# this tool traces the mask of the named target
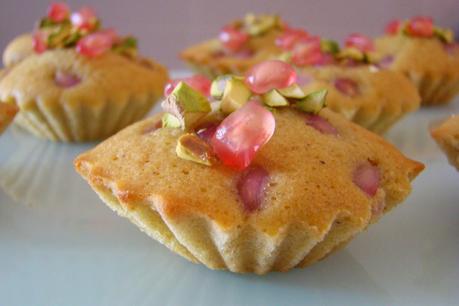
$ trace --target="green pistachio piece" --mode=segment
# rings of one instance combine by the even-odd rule
[[[259,15],[257,16],[253,14],[247,14],[244,20],[245,27],[247,32],[253,36],[257,36],[261,35],[265,33],[271,29],[276,27],[280,25],[280,20],[279,16],[275,15]]]
[[[339,53],[340,49],[339,44],[335,41],[331,40],[327,40],[323,39],[322,41],[321,39],[321,50],[324,52],[331,54],[335,54]]]
[[[454,32],[449,29],[445,29],[437,27],[435,27],[434,30],[434,34],[441,40],[446,43],[452,43],[454,40]]]
[[[361,51],[356,48],[350,47],[342,49],[338,55],[339,58],[344,59],[352,59],[358,61],[364,61],[365,59],[365,53]]]
[[[289,104],[288,100],[278,91],[278,90],[274,89],[262,95],[264,104],[270,107],[288,106]]]
[[[227,80],[225,88],[223,94],[220,107],[223,113],[228,114],[233,112],[243,106],[249,99],[252,93],[249,88],[245,85],[244,81],[239,78],[235,77],[231,77],[231,78]]]
[[[305,112],[316,114],[320,112],[320,110],[326,106],[326,101],[327,91],[326,89],[322,89],[311,93],[307,95],[304,99],[301,100],[296,103],[297,108]]]
[[[179,82],[178,84],[169,96],[161,103],[164,110],[177,118],[180,122],[180,126],[183,130],[190,129],[212,110],[209,102],[206,97],[183,82]]]
[[[77,43],[82,37],[82,35],[78,32],[74,32],[64,39],[63,46],[66,47],[74,47]]]
[[[208,143],[203,140],[193,133],[188,133],[181,136],[180,137],[177,142],[176,151],[177,156],[180,158],[198,163],[208,166],[210,166],[215,163],[215,157],[212,149]]]
[[[123,55],[129,56],[130,57],[135,57],[137,54],[137,45],[138,47],[137,39],[133,37],[129,36],[125,38],[120,42],[112,47],[112,50]]]
[[[300,99],[304,98],[306,95],[299,85],[295,83],[295,84],[292,85],[288,87],[282,89],[278,89],[278,92],[283,96],[287,98]]]
[[[218,77],[214,79],[211,85],[211,91],[210,89],[211,95],[211,96],[217,99],[221,99],[223,95],[226,85],[227,81],[233,76],[230,75],[221,75],[223,76],[218,76]]]
[[[47,45],[51,48],[61,47],[64,46],[64,43],[67,38],[71,35],[71,29],[70,25],[66,25],[62,24],[63,25],[56,26],[51,32],[48,36]]]
[[[285,62],[290,63],[292,56],[291,52],[284,52],[279,55],[277,59],[278,59]]]
[[[178,118],[169,113],[165,113],[162,117],[162,127],[165,128],[180,128],[181,126],[181,124]]]

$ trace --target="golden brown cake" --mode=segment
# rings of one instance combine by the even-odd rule
[[[314,92],[287,105],[273,102],[284,101],[272,91],[273,86],[283,95],[288,95],[283,89],[294,85],[294,73],[277,62],[270,62],[247,76],[245,81],[252,92],[252,97],[247,96],[241,78],[233,77],[222,84],[218,78],[212,85],[213,96],[223,87],[221,100],[216,108],[211,106],[204,96],[181,81],[162,104],[167,112],[132,125],[74,160],[76,169],[88,182],[106,204],[120,215],[129,219],[147,234],[190,261],[203,264],[212,269],[223,269],[241,273],[250,272],[262,274],[272,271],[286,271],[296,267],[304,267],[323,258],[346,243],[405,199],[411,191],[410,183],[422,170],[424,165],[404,157],[398,150],[378,136],[350,122],[340,115],[323,108],[324,91]],[[271,79],[273,69],[281,67],[286,75]],[[256,99],[254,92],[262,95]]]
[[[168,74],[164,67],[151,60],[144,58],[137,54],[136,40],[131,37],[121,37],[113,30],[100,30],[100,22],[91,10],[86,7],[71,15],[82,15],[70,21],[70,11],[64,3],[54,3],[48,11],[48,16],[41,20],[32,36],[34,52],[21,60],[11,67],[7,75],[0,80],[0,101],[14,103],[20,108],[16,123],[37,136],[55,141],[75,142],[99,140],[108,137],[128,125],[142,118],[161,97],[163,88],[168,79]],[[6,52],[5,59],[14,58]]]
[[[34,53],[32,37],[30,34],[24,34],[15,38],[8,44],[3,53],[3,63],[5,67],[10,67],[18,63],[25,58],[30,55]]]
[[[0,136],[6,128],[13,120],[18,110],[18,109],[14,104],[0,103]]]
[[[459,170],[459,115],[453,115],[448,119],[438,126],[431,130],[431,134],[434,139],[438,144],[447,156],[450,163],[454,166]]]
[[[190,47],[181,52],[180,56],[193,70],[211,77],[229,73],[238,74],[242,74],[255,64],[265,60],[278,56],[282,51],[276,46],[275,41],[278,36],[283,33],[285,26],[277,15],[256,15],[248,14],[244,19],[234,21],[225,27],[220,34],[220,38],[212,39]],[[222,37],[226,35],[243,36],[239,42],[239,45],[228,47],[222,42]],[[230,33],[226,34],[227,29]]]
[[[434,26],[431,19],[424,17],[418,17],[408,21],[390,24],[385,35],[375,40],[376,48],[385,58],[386,67],[392,70],[401,72],[409,77],[419,90],[422,100],[422,105],[435,105],[444,104],[450,102],[459,91],[459,46],[453,39],[452,31],[439,28]]]

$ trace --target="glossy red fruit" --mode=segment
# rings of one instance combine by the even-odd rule
[[[116,33],[112,30],[104,30],[102,31],[96,32],[84,37],[78,41],[76,48],[77,52],[85,56],[90,57],[94,57],[99,56],[111,49],[111,48],[116,40]]]
[[[353,174],[353,182],[363,191],[368,195],[372,197],[376,194],[380,184],[380,173],[379,168],[369,163],[365,163],[356,168]]]
[[[338,130],[333,126],[324,118],[318,115],[307,114],[305,117],[306,121],[305,119],[306,124],[312,127],[323,134],[338,135]]]
[[[262,167],[257,165],[253,165],[246,169],[241,175],[237,183],[237,189],[241,200],[243,204],[246,211],[252,212],[260,208],[262,204],[264,198],[265,192],[269,178],[268,172]]]
[[[296,82],[296,73],[292,66],[280,60],[268,60],[255,65],[246,75],[245,82],[252,91],[258,94],[262,94],[274,89],[281,89],[290,86]]]
[[[249,166],[259,149],[270,140],[274,132],[276,123],[273,114],[256,101],[251,100],[242,107],[225,118],[218,127],[211,141],[211,144],[215,153],[224,164],[238,170],[242,170]]]
[[[212,138],[213,138],[218,127],[220,123],[221,122],[209,122],[202,126],[200,126],[195,130],[197,131],[196,134],[202,139],[207,142],[210,142]]]
[[[70,14],[70,10],[67,4],[62,2],[58,2],[60,3],[53,3],[48,7],[47,16],[51,21],[55,22],[59,22],[63,21],[68,18]]]
[[[94,30],[97,25],[97,16],[94,10],[91,8],[87,6],[83,6],[80,10],[71,14],[71,21],[74,26],[81,30],[85,30],[90,31]]]
[[[352,47],[357,49],[363,52],[370,52],[375,50],[374,45],[372,40],[368,37],[364,35],[356,33],[353,33],[346,38],[345,42],[345,46],[348,47]]]
[[[414,18],[409,21],[406,27],[406,32],[410,35],[420,37],[431,37],[434,33],[434,27],[432,18],[423,16],[419,16]]]
[[[321,49],[320,38],[316,37],[312,37],[305,41],[301,42],[295,45],[292,51],[292,55],[291,60],[294,65],[302,67],[312,65],[322,65],[325,61],[325,55]]]
[[[354,97],[360,93],[358,85],[356,82],[350,79],[346,78],[338,78],[334,80],[334,84],[335,88],[343,94],[350,97]]]
[[[65,88],[73,87],[81,82],[81,79],[77,76],[73,74],[61,71],[57,71],[55,75],[55,83],[59,86]]]
[[[36,53],[41,53],[47,50],[47,46],[46,41],[47,41],[47,37],[46,33],[36,30],[33,34],[32,39],[33,48]]]
[[[385,29],[385,33],[390,35],[394,35],[398,33],[402,24],[400,20],[392,20],[386,25]]]
[[[307,40],[309,37],[309,33],[301,29],[297,29],[289,28],[284,31],[279,37],[277,37],[275,42],[277,46],[287,51],[292,50],[296,43]]]
[[[164,96],[166,96],[170,95],[177,85],[178,83],[182,81],[194,89],[201,92],[204,96],[210,96],[211,81],[206,77],[202,75],[195,75],[190,77],[179,79],[170,80],[166,85],[164,89]]]
[[[248,40],[250,36],[246,33],[240,31],[231,26],[227,26],[223,28],[219,34],[219,38],[224,47],[229,50],[233,52],[235,52],[243,48],[243,47]]]

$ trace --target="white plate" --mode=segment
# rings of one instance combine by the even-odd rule
[[[411,157],[425,162],[427,168],[414,183],[414,191],[407,201],[365,232],[354,239],[346,249],[309,268],[285,273],[273,273],[263,277],[212,271],[188,262],[149,238],[126,220],[118,217],[103,204],[89,187],[73,170],[72,161],[77,154],[88,149],[92,145],[77,145],[55,144],[37,139],[14,127],[0,138],[0,252],[0,305],[261,305],[457,305],[459,298],[459,174],[447,162],[427,133],[427,124],[459,109],[457,104],[443,108],[423,110],[406,118],[389,133],[388,138]]]

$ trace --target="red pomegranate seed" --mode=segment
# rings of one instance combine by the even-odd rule
[[[74,26],[81,30],[85,30],[90,31],[94,30],[97,24],[97,18],[96,14],[93,9],[87,6],[83,6],[80,10],[71,14],[71,21]]]
[[[59,86],[64,88],[68,88],[76,85],[80,83],[81,79],[77,76],[73,74],[67,73],[61,71],[57,71],[55,75],[55,83]]]
[[[204,96],[210,96],[211,81],[206,77],[202,75],[195,75],[190,77],[179,79],[170,80],[166,85],[164,89],[164,96],[166,96],[170,95],[177,85],[178,83],[182,81],[194,89],[201,92]]]
[[[418,16],[409,21],[407,25],[406,30],[409,35],[420,37],[430,37],[434,34],[434,30],[433,21],[431,17]]]
[[[324,134],[337,135],[338,135],[338,130],[333,126],[324,118],[318,115],[306,114],[308,115],[305,115],[306,120],[306,124],[312,127],[320,132]]]
[[[350,79],[344,78],[338,78],[334,80],[334,84],[335,88],[341,92],[341,93],[350,97],[353,97],[359,94],[359,89],[358,84],[354,81]]]
[[[370,52],[374,50],[375,48],[374,49],[373,41],[368,37],[364,35],[356,33],[353,33],[346,38],[345,43],[346,47],[352,47],[357,49],[363,52]]]
[[[104,30],[102,31],[96,32],[85,37],[78,41],[76,48],[77,52],[88,57],[95,57],[101,55],[111,49],[112,46],[115,41],[116,37],[116,33],[112,30]]]
[[[401,21],[397,20],[392,20],[386,25],[385,29],[385,33],[390,35],[394,35],[398,33],[400,29],[401,25]]]
[[[252,91],[258,94],[262,94],[274,89],[281,89],[290,86],[296,82],[296,73],[292,66],[280,60],[268,60],[255,65],[247,74],[245,78],[246,83]]]
[[[308,39],[309,37],[309,33],[301,29],[294,29],[290,28],[283,31],[285,32],[278,37],[277,37],[275,42],[277,46],[283,49],[288,51],[293,49],[294,45],[300,41],[304,41]]]
[[[311,65],[318,65],[324,62],[325,60],[323,52],[321,51],[320,38],[316,37],[312,37],[305,41],[299,43],[293,48],[291,61],[294,64],[301,67]]]
[[[47,15],[50,20],[54,22],[59,22],[63,21],[68,18],[70,14],[70,10],[67,4],[62,2],[58,2],[60,3],[52,3],[48,8]]]
[[[368,195],[372,197],[376,194],[380,184],[380,173],[379,169],[375,166],[369,163],[365,163],[356,168],[353,174],[353,182],[363,191]]]
[[[202,139],[207,142],[210,142],[216,131],[220,123],[218,122],[211,122],[209,123],[208,123],[203,126],[198,127],[196,130],[197,130],[196,134]]]
[[[231,26],[227,26],[223,28],[219,34],[219,38],[224,47],[229,50],[233,52],[235,52],[241,49],[249,39],[249,35],[238,30]]]
[[[273,114],[257,102],[253,100],[247,103],[242,107],[225,118],[218,127],[211,141],[211,144],[216,154],[224,164],[233,168],[240,170],[244,169],[249,166],[259,149],[271,139],[275,129],[275,120]]]
[[[32,38],[32,42],[34,50],[37,53],[41,53],[47,50],[47,45],[46,43],[47,37],[46,33],[37,30],[37,31],[34,32]]]
[[[248,212],[252,212],[260,208],[262,204],[264,197],[265,191],[267,186],[269,175],[267,171],[262,167],[257,165],[253,165],[245,170],[241,175],[237,183],[237,189],[240,197],[243,203],[244,207]]]

